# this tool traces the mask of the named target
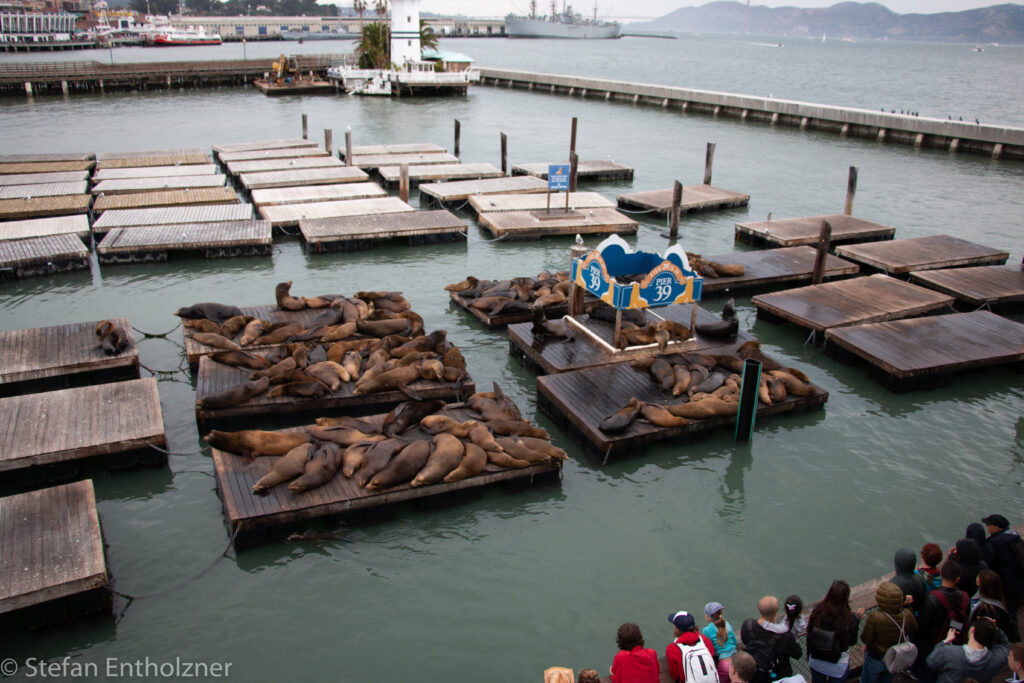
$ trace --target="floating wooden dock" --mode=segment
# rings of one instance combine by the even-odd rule
[[[140,167],[171,166],[205,164],[209,163],[210,158],[207,152],[197,149],[190,152],[184,150],[182,154],[146,155],[135,157],[127,157],[103,159],[98,159],[96,163],[96,169],[118,169]]]
[[[476,318],[487,327],[505,327],[514,323],[532,321],[532,311],[499,312],[496,316],[490,316],[484,311],[471,307],[472,299],[468,300],[461,297],[458,292],[449,292],[452,302]],[[568,312],[568,302],[546,306],[543,309],[545,317],[552,320],[565,316]],[[588,292],[584,293],[583,311],[587,312],[598,304],[599,300]]]
[[[395,390],[362,395],[353,395],[355,382],[343,382],[339,390],[321,398],[307,398],[291,396],[269,397],[264,393],[241,404],[221,409],[208,409],[196,408],[196,415],[201,424],[235,417],[282,413],[319,411],[321,415],[352,410],[363,412],[374,410],[387,410],[402,402],[411,399],[405,393]],[[203,398],[217,394],[248,381],[252,370],[224,365],[204,356],[199,359],[196,387],[197,404]],[[418,380],[407,386],[425,400],[434,399],[453,401],[475,392],[475,382],[467,373],[460,387],[453,382]]]
[[[267,96],[322,94],[336,93],[338,89],[336,85],[329,81],[319,79],[313,80],[302,80],[284,84],[278,84],[261,79],[253,80],[253,85]]]
[[[225,204],[238,204],[240,200],[234,189],[227,187],[218,187],[214,188],[200,188],[108,195],[96,197],[93,203],[93,214],[99,214],[108,210],[154,208],[177,206],[191,206]]]
[[[143,449],[142,455],[149,462],[164,462],[166,458],[147,446],[165,447],[166,443],[156,378],[139,379],[39,393],[0,398],[0,424],[7,425],[0,437],[0,472],[79,459],[99,455],[119,454]]]
[[[70,161],[86,161],[95,160],[95,153],[47,153],[45,154],[28,154],[0,155],[0,164],[13,163],[63,162]]]
[[[1015,312],[1024,308],[1024,269],[1023,265],[1007,266],[994,265],[911,272],[909,281],[955,297],[958,304],[974,308],[987,307],[996,312]]]
[[[194,164],[174,166],[163,166],[141,167],[97,170],[92,177],[93,183],[105,180],[112,180],[142,178],[158,178],[180,176],[214,175],[220,173],[219,168],[216,164],[209,163],[205,164]]]
[[[54,197],[38,197],[0,200],[0,220],[10,220],[87,213],[92,197],[88,194],[80,194]]]
[[[334,184],[353,182],[365,182],[370,178],[365,172],[358,168],[341,166],[324,168],[302,169],[245,174],[240,175],[239,179],[243,186],[248,190],[297,186]]]
[[[6,271],[17,277],[37,276],[90,268],[89,253],[82,240],[72,234],[61,234],[52,236],[0,241],[0,276]]]
[[[695,213],[749,205],[750,195],[708,185],[684,186],[680,205],[681,213]],[[624,194],[617,197],[618,206],[625,209],[648,212],[657,215],[668,215],[672,208],[674,188],[663,189]]]
[[[15,185],[27,185],[45,183],[53,183],[72,182],[88,180],[90,174],[86,171],[70,171],[66,172],[40,173],[30,173],[6,175],[0,175],[0,186]]]
[[[543,210],[537,211],[492,212],[480,214],[478,218],[479,223],[497,237],[509,239],[534,239],[547,236],[569,236],[579,234],[636,234],[639,228],[638,222],[611,208],[571,210],[569,214],[553,210],[549,216]]]
[[[215,175],[179,176],[152,178],[130,178],[114,180],[104,180],[94,185],[91,191],[95,194],[116,194],[190,188],[208,188],[225,186],[226,176],[222,174]]]
[[[899,392],[950,384],[950,375],[970,369],[1024,361],[1024,325],[986,311],[970,312],[860,325],[831,329],[826,332],[826,351],[844,360],[861,359],[876,367],[872,377],[888,389]]]
[[[447,152],[433,152],[431,153],[413,153],[353,155],[351,165],[367,170],[375,170],[381,167],[399,165],[405,163],[418,166],[445,164],[456,164],[460,162],[459,158]]]
[[[258,141],[239,143],[231,143],[219,145],[214,145],[212,148],[215,154],[229,153],[244,152],[260,150],[281,149],[311,147],[318,147],[318,143],[307,139],[283,139],[279,140]]]
[[[58,326],[0,332],[0,395],[4,396],[68,387],[70,382],[95,382],[139,378],[139,356],[131,325],[127,318],[114,318],[109,320],[126,333],[127,343],[122,351],[113,355],[105,354],[94,332],[100,321],[67,324]]]
[[[577,165],[577,178],[581,180],[632,180],[634,176],[634,168],[614,162],[601,160],[584,161],[580,160]],[[529,175],[547,180],[549,163],[530,163],[525,164],[513,165],[511,169],[511,175]]]
[[[249,315],[272,323],[287,322],[297,323],[306,328],[313,326],[313,319],[322,311],[315,309],[305,309],[298,311],[287,311],[281,309],[275,304],[257,306],[239,307],[243,315]],[[203,356],[218,352],[222,350],[201,344],[193,339],[194,330],[183,326],[184,344],[189,365],[194,368],[198,365],[199,359]],[[272,348],[272,346],[250,346],[245,348],[246,351],[258,351]]]
[[[69,195],[80,195],[88,193],[88,181],[76,181],[74,182],[46,183],[31,185],[0,185],[0,200],[39,197],[57,197]]]
[[[299,225],[301,220],[336,218],[350,216],[359,216],[416,211],[413,207],[396,197],[386,197],[325,202],[260,206],[259,213],[275,227],[287,227]]]
[[[352,157],[375,155],[411,155],[429,153],[442,153],[447,151],[444,147],[431,143],[405,143],[401,144],[389,144],[356,146],[352,147]],[[339,150],[339,156],[343,161],[346,157],[346,149],[342,146]]]
[[[473,180],[421,184],[419,190],[421,203],[435,204],[445,208],[446,202],[464,201],[476,195],[496,195],[534,193],[545,193],[547,188],[547,182],[531,176],[504,177]]]
[[[191,148],[180,148],[157,150],[127,151],[113,152],[102,152],[95,155],[96,162],[104,162],[128,159],[141,160],[156,158],[165,158],[169,157],[182,158],[200,156],[209,158],[207,153],[202,148],[196,147]],[[154,166],[161,165],[175,165],[173,164],[150,164]],[[183,161],[179,163],[187,163]]]
[[[343,162],[333,157],[327,156],[311,156],[307,157],[275,159],[236,161],[227,162],[226,166],[229,173],[234,177],[244,173],[258,173],[282,170],[292,170],[314,168],[339,167],[344,166]]]
[[[706,256],[705,260],[726,264],[744,265],[745,275],[712,278],[707,276],[703,280],[702,297],[724,296],[765,292],[773,289],[811,282],[816,256],[816,249],[808,246],[797,246],[757,251],[735,252]],[[826,258],[823,275],[825,281],[850,277],[858,274],[860,269],[857,265],[830,254]]]
[[[257,531],[310,519],[379,507],[407,500],[439,495],[516,479],[532,480],[539,475],[559,472],[561,460],[551,459],[519,469],[507,469],[488,463],[481,474],[453,483],[442,482],[415,488],[405,483],[382,491],[368,491],[340,472],[324,486],[297,495],[287,490],[287,484],[276,485],[264,495],[253,494],[253,485],[268,472],[275,461],[274,457],[258,457],[252,460],[213,448],[212,453],[218,486],[229,530],[239,544],[251,543],[263,538]],[[465,409],[461,403],[444,407],[441,412],[457,420],[479,419],[475,412]],[[403,438],[431,438],[417,428],[403,434]],[[376,415],[365,419],[380,422],[385,415]]]
[[[460,164],[443,164],[422,166],[410,165],[408,169],[410,187],[426,182],[483,179],[488,178],[499,178],[504,176],[501,170],[490,164],[486,163]],[[400,166],[386,166],[377,169],[386,187],[398,186],[400,180]]]
[[[97,162],[90,160],[81,160],[78,161],[20,162],[0,163],[0,175],[47,173],[78,171],[91,171]]]
[[[738,223],[735,226],[735,239],[758,246],[779,247],[817,244],[823,221],[828,221],[832,228],[831,244],[892,240],[895,232],[895,228],[863,219],[841,214]]]
[[[0,223],[0,240],[13,240],[49,236],[63,234],[72,234],[84,240],[88,239],[90,232],[88,215],[83,214],[63,216],[16,221],[9,221]]]
[[[610,433],[600,430],[598,424],[620,409],[634,396],[642,402],[663,404],[682,403],[655,385],[647,371],[634,369],[629,363],[617,363],[537,377],[538,408],[553,419],[585,447],[603,457],[641,451],[652,442],[686,436],[734,425],[736,420],[735,415],[690,420],[687,424],[677,427],[660,427],[638,419],[622,432]],[[770,405],[758,403],[756,415],[759,419],[778,414],[820,408],[828,400],[828,392],[813,384],[814,394],[806,397],[789,396],[783,401]],[[733,344],[708,351],[717,354],[732,353],[737,347]]]
[[[271,159],[330,156],[328,152],[316,146],[298,147],[249,150],[233,152],[222,152],[217,155],[222,164],[235,161],[264,160]]]
[[[417,245],[462,239],[467,229],[466,224],[447,210],[436,210],[364,215],[316,219],[303,219],[299,221],[299,227],[309,251],[317,253],[329,251],[345,251],[372,247],[373,242],[389,239],[404,239],[410,244]]]
[[[836,255],[891,275],[904,275],[911,271],[939,269],[966,266],[1001,265],[1005,263],[1009,253],[946,235],[934,235],[915,238],[896,240],[883,244],[850,245],[836,248]]]
[[[0,498],[0,544],[4,549],[0,562],[0,614],[75,597],[76,606],[96,605],[110,607],[109,583],[104,556],[104,545],[97,512],[95,495],[92,480],[87,480]],[[63,606],[51,611],[61,617],[72,616],[80,610]],[[83,599],[83,594],[90,594],[98,591],[105,593],[97,600]]]
[[[566,201],[566,194],[556,194],[550,197],[550,208],[546,192],[544,193],[485,195],[469,197],[469,204],[477,214],[500,212],[533,211],[545,212],[549,207],[553,213],[564,212]],[[584,211],[590,209],[616,209],[616,203],[595,192],[569,192],[568,203],[570,210]],[[517,176],[521,178],[532,178],[532,176]]]
[[[333,185],[318,185],[302,187],[271,188],[267,189],[253,190],[251,194],[252,202],[258,207],[291,204],[316,203],[334,201],[386,197],[387,193],[377,183],[365,182],[358,182]]]
[[[819,333],[831,328],[927,315],[952,307],[954,298],[885,275],[877,274],[871,276],[814,285],[773,293],[754,296],[752,300],[758,310],[758,317],[772,321],[784,320]]]
[[[532,321],[508,325],[509,352],[537,374],[555,374],[583,368],[620,362],[653,355],[660,352],[656,345],[617,351],[612,348],[614,329],[613,323],[592,319],[587,315],[578,315],[575,319],[604,342],[600,345],[581,332],[576,331],[574,342],[567,342],[534,338],[532,331]],[[691,304],[677,304],[655,309],[645,309],[645,317],[652,323],[663,318],[690,326]],[[677,350],[701,352],[706,349],[717,348],[723,344],[723,339],[710,339],[697,334],[693,342],[671,343],[665,352],[669,353]],[[719,321],[721,316],[703,308],[698,308],[697,325]],[[741,331],[733,341],[740,343],[754,339],[749,333]]]
[[[253,207],[249,204],[224,204],[217,205],[183,206],[134,209],[107,210],[94,222],[92,227],[94,232],[100,234],[114,228],[194,223],[212,223],[253,220]]]
[[[101,264],[110,265],[157,261],[166,261],[170,252],[201,252],[207,259],[243,256],[270,256],[272,251],[272,227],[268,221],[247,220],[240,221],[144,226],[125,228],[114,228],[107,232],[96,248],[98,259]]]

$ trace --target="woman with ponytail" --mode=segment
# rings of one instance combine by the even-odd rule
[[[724,609],[722,604],[717,602],[708,602],[704,608],[705,616],[709,624],[702,630],[702,634],[708,638],[714,644],[718,673],[720,681],[730,681],[730,659],[737,649],[737,640],[732,627],[724,618]]]

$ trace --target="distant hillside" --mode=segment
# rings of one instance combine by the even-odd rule
[[[837,38],[920,40],[930,41],[1024,43],[1024,4],[1002,4],[980,9],[932,14],[898,14],[877,3],[842,2],[827,8],[805,9],[790,7],[771,8],[760,6],[750,6],[749,32],[753,34],[786,36],[801,35],[815,36],[822,35]],[[746,30],[746,3],[734,1],[718,1],[695,7],[682,8],[656,20],[629,24],[626,30],[652,30],[706,33],[742,33]]]

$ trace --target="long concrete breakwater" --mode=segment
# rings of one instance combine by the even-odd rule
[[[613,80],[481,67],[481,84],[610,101],[625,102],[678,110],[827,132],[882,141],[985,155],[997,158],[1024,159],[1024,128],[997,126],[904,115],[755,96]]]

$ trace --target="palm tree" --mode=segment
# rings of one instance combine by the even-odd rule
[[[424,20],[420,18],[420,44],[421,50],[428,49],[438,49],[438,38],[432,27],[428,26]]]
[[[374,22],[363,26],[361,38],[356,47],[359,67],[365,69],[390,69],[390,29],[386,22]]]
[[[366,0],[353,0],[353,8],[357,13],[359,17],[360,23],[360,32],[362,32],[363,26],[363,16],[367,8],[367,4]]]

